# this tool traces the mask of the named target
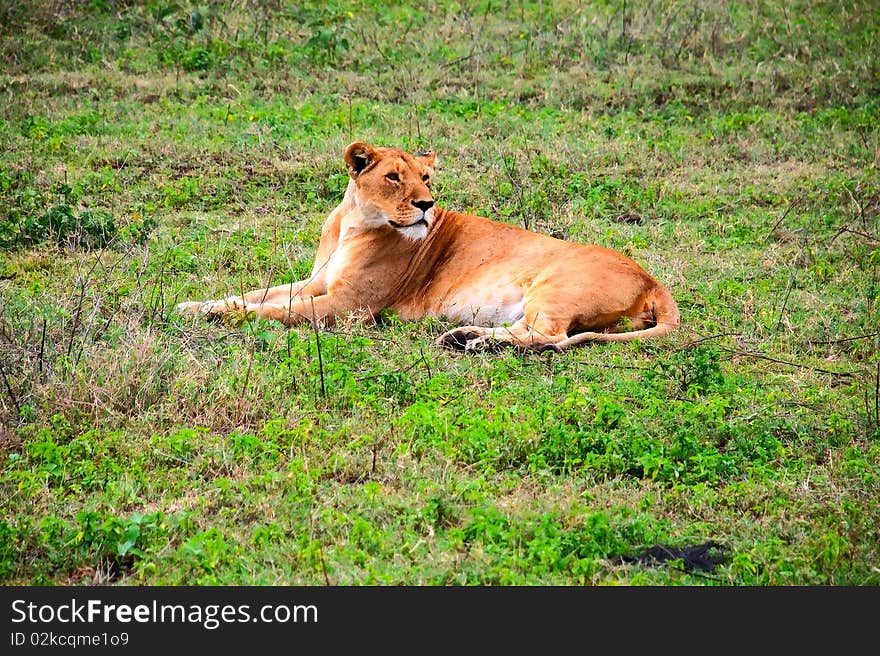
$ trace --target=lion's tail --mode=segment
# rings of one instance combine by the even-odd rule
[[[558,342],[554,346],[561,350],[587,342],[598,342],[602,343],[615,342],[625,342],[640,339],[656,338],[666,335],[680,326],[680,313],[677,304],[668,289],[659,283],[647,299],[651,306],[655,325],[649,328],[621,333],[607,333],[587,332],[579,333]]]

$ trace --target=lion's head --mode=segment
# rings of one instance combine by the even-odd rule
[[[390,225],[406,238],[414,240],[424,239],[433,220],[434,201],[430,188],[435,156],[433,150],[414,156],[398,148],[373,147],[362,142],[354,142],[345,149],[344,158],[349,174],[355,185],[355,203],[370,226]]]

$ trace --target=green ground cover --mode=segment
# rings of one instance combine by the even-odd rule
[[[0,4],[0,582],[7,584],[390,584],[877,585],[880,581],[880,319],[880,81],[876,3],[786,2],[403,2],[137,2],[43,0]],[[444,322],[347,324],[319,332],[264,322],[200,323],[175,315],[174,304],[299,279],[309,272],[322,221],[341,198],[347,179],[340,154],[354,140],[413,149],[433,146],[440,157],[434,188],[439,204],[626,252],[670,287],[682,310],[683,329],[657,342],[586,347],[565,354],[457,354],[433,347]],[[711,571],[686,572],[681,560],[655,566],[625,559],[655,544],[683,547],[711,541],[723,545],[724,562]]]

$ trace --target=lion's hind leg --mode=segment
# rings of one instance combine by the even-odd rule
[[[465,352],[486,351],[496,351],[506,346],[511,346],[521,351],[531,351],[560,350],[555,344],[568,336],[564,333],[560,334],[537,330],[535,326],[530,326],[522,320],[510,326],[498,327],[464,326],[447,331],[436,340],[437,345],[448,349]]]
[[[457,351],[467,351],[471,352],[479,350],[484,350],[487,345],[488,341],[492,336],[492,329],[476,326],[464,326],[455,329],[449,330],[438,338],[435,343],[441,347]]]

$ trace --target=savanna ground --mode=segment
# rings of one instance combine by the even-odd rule
[[[880,444],[878,298],[880,291],[880,55],[877,2],[527,2],[226,2],[6,0],[0,4],[0,509],[0,581],[7,584],[428,584],[877,585],[880,581]],[[587,347],[563,354],[454,354],[433,347],[441,321],[291,329],[267,322],[203,323],[175,315],[175,303],[290,281],[308,274],[323,219],[341,198],[347,179],[340,153],[351,140],[439,151],[435,193],[442,205],[625,251],[668,285],[682,308],[683,329],[656,342]],[[681,559],[655,564],[626,559],[659,544],[679,549],[712,541],[722,564],[691,573]]]

